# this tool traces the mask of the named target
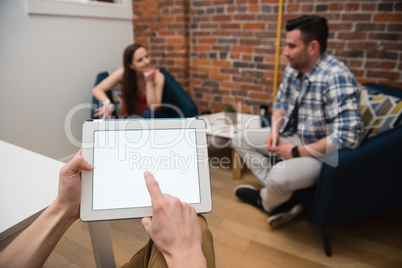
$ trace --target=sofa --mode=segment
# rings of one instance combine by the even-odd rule
[[[159,70],[165,77],[165,82],[163,90],[162,101],[162,109],[165,114],[167,114],[169,118],[183,118],[194,117],[198,115],[198,109],[195,103],[190,96],[170,74],[167,70],[161,68]],[[105,93],[111,101],[115,105],[117,109],[113,112],[112,116],[116,118],[121,117],[121,93],[119,88],[115,88]],[[98,84],[109,75],[109,72],[101,72],[96,76],[95,86]],[[92,97],[92,104],[91,119],[98,119],[93,114],[94,109],[100,106],[99,102],[96,98]]]
[[[364,139],[359,148],[351,150],[343,149],[326,156],[316,186],[296,191],[293,196],[311,212],[313,221],[321,227],[324,249],[327,256],[332,256],[332,248],[329,234],[330,226],[355,219],[402,208],[402,176],[401,172],[402,158],[402,134],[401,117],[402,101],[399,101],[399,118],[395,121],[398,125],[377,135],[372,135]],[[395,96],[402,100],[402,89],[376,84],[366,84],[365,86],[387,95]],[[326,163],[338,163],[335,166]]]

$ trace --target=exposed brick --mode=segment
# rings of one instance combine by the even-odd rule
[[[380,48],[381,48],[386,51],[393,50],[395,50],[402,51],[402,47],[400,42],[381,42],[380,44]]]
[[[223,80],[220,84],[221,87],[226,88],[240,89],[241,88],[241,84],[237,83],[230,82],[224,81]]]
[[[247,23],[243,24],[243,30],[261,30],[265,29],[265,23],[261,22],[262,23]]]
[[[380,63],[377,61],[367,61],[365,65],[365,68],[372,68],[370,69],[374,68],[378,68],[380,67]]]
[[[337,23],[328,23],[329,30],[330,32],[333,31],[348,30],[352,30],[353,26],[353,24],[351,23],[341,23],[343,24]]]
[[[378,14],[374,14],[374,18],[373,19],[374,21],[393,22],[402,22],[402,18],[401,14],[397,14],[383,13],[376,13]]]
[[[202,66],[204,67],[199,67],[199,71],[203,73],[213,74],[214,73],[219,73],[219,68],[214,67],[210,66]]]
[[[365,70],[361,70],[351,69],[351,70],[355,76],[355,77],[360,78],[358,77],[363,77],[365,72],[363,71]]]
[[[314,10],[314,6],[311,4],[303,4],[301,10],[303,12],[312,12]]]
[[[300,5],[298,4],[288,4],[287,7],[287,12],[292,12],[299,11],[300,9]]]
[[[374,3],[362,3],[362,5],[361,10],[364,11],[375,11],[376,7],[376,4]]]
[[[230,15],[220,15],[218,16],[213,16],[212,21],[230,21],[232,20],[232,16]]]
[[[241,14],[237,15],[234,15],[233,19],[236,20],[243,21],[241,20],[250,21],[254,21],[255,19],[255,15]]]
[[[367,58],[378,58],[385,59],[396,60],[398,56],[398,54],[394,52],[376,51],[368,51],[367,54]]]
[[[369,36],[370,39],[375,40],[391,40],[396,41],[400,40],[401,36],[400,34],[381,33],[370,33]]]
[[[330,11],[340,11],[344,9],[343,4],[344,3],[330,3],[329,8]]]
[[[253,47],[249,46],[240,46],[236,45],[232,47],[232,52],[241,52],[239,53],[244,52],[249,53],[253,52],[254,48],[253,50]]]
[[[254,64],[253,63],[245,62],[241,62],[235,61],[233,64],[234,67],[243,68],[253,68],[254,66]]]
[[[402,24],[389,24],[388,27],[388,31],[391,31],[402,32]],[[401,15],[402,17],[402,14]]]
[[[239,29],[241,28],[241,24],[239,23],[222,23],[220,26],[221,29]]]
[[[377,10],[380,11],[393,11],[393,3],[379,3],[378,6]]]
[[[239,6],[238,5],[237,10],[239,13],[243,13],[247,12],[248,8],[247,6]]]
[[[393,80],[397,80],[399,78],[400,74],[399,72],[391,72],[373,71],[368,71],[367,74],[368,77],[381,78],[383,78]]]
[[[335,54],[335,56],[340,57],[360,58],[363,57],[363,51],[358,50],[354,50],[344,51],[338,50]]]
[[[249,98],[263,100],[267,100],[271,98],[271,94],[267,93],[260,93],[254,92],[250,92],[248,95]]]
[[[367,42],[367,40],[364,44],[364,47],[363,47],[361,42],[350,42],[347,44],[347,48],[350,49],[377,49],[378,45],[377,42],[373,41]]]
[[[349,62],[348,66],[353,68],[356,67],[362,67],[363,63],[363,61],[361,60],[353,60],[349,61]]]
[[[236,4],[238,5],[247,4],[257,4],[258,2],[258,0],[236,0]]]
[[[231,74],[238,74],[240,73],[238,68],[231,68],[223,67],[222,69],[221,67],[221,71],[222,73]]]
[[[381,62],[380,68],[383,69],[392,69],[396,67],[396,63],[392,61],[393,62],[389,61],[383,61],[385,62]]]
[[[263,5],[261,9],[262,12],[271,13],[273,9],[272,8],[271,6]]]
[[[211,75],[211,79],[214,80],[222,80],[226,81],[230,80],[230,76],[229,75],[214,73],[212,74]]]
[[[359,9],[359,4],[357,3],[349,3],[345,5],[345,10],[348,11],[358,11]]]
[[[328,5],[326,4],[320,4],[322,5],[317,5],[315,9],[316,12],[324,12],[328,10]]]
[[[257,112],[260,103],[266,103],[272,97],[276,46],[278,0],[177,0],[173,1],[163,0],[133,0],[135,19],[133,19],[135,41],[148,45],[154,64],[167,69],[191,96],[196,100],[199,110],[222,111],[224,103],[238,103],[244,111]],[[281,50],[285,41],[285,32],[284,28],[286,20],[295,18],[303,14],[316,13],[327,18],[329,24],[330,34],[327,51],[346,63],[356,75],[358,82],[368,81],[394,84],[402,86],[402,52],[401,39],[402,25],[401,20],[402,2],[395,0],[382,1],[378,0],[365,1],[351,0],[290,0],[284,2],[284,9],[281,38]],[[285,66],[288,61],[282,54],[279,58],[279,66],[278,82],[282,79]]]
[[[232,65],[230,61],[222,60],[213,60],[212,63],[214,66],[225,67],[230,67]]]
[[[364,14],[355,13],[351,14],[343,14],[342,17],[342,21],[370,21],[371,19],[371,14]]]
[[[207,59],[193,59],[192,62],[193,65],[209,65],[211,64],[211,60]]]
[[[338,33],[338,39],[353,40],[361,40],[366,38],[366,33],[364,32],[352,32],[348,33]]]
[[[157,8],[157,2],[148,1],[146,2],[139,3],[138,7],[142,9],[145,8]]]
[[[385,30],[385,26],[384,24],[366,23],[357,23],[356,27],[356,31],[383,31]]]
[[[143,15],[146,16],[156,16],[160,15],[160,10],[158,9],[146,9],[143,11]]]
[[[259,12],[260,10],[260,6],[258,5],[250,5],[248,9],[249,12]]]
[[[198,43],[201,44],[215,44],[217,42],[217,38],[200,38],[199,40],[198,38]]]

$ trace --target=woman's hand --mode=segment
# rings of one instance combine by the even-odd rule
[[[145,80],[147,83],[152,82],[154,82],[154,80],[156,73],[155,66],[151,68],[152,69],[143,73]]]
[[[106,104],[101,107],[94,109],[94,117],[98,117],[102,119],[107,119],[111,118],[112,113],[115,107],[114,108],[114,104],[110,103]]]

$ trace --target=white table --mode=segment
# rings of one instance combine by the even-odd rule
[[[7,246],[19,233],[33,222],[41,213],[41,212],[53,202],[57,195],[58,190],[59,172],[64,163],[2,141],[0,141],[0,231],[0,250]],[[98,222],[94,223],[89,223],[89,227],[95,259],[97,267],[115,267],[113,251],[108,222]]]
[[[237,113],[237,120],[236,124],[230,124],[230,122],[223,112],[206,115],[203,115],[199,117],[206,122],[206,132],[208,136],[208,143],[214,146],[219,148],[226,147],[232,147],[232,161],[233,179],[237,180],[241,180],[241,161],[239,156],[235,150],[232,145],[232,141],[234,134],[240,131],[254,132],[263,131],[267,131],[267,128],[261,128],[261,117],[257,115],[240,113]]]

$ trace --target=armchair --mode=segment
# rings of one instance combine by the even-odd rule
[[[197,107],[195,103],[187,92],[183,90],[179,83],[164,69],[159,69],[161,73],[165,75],[165,81],[162,98],[162,109],[170,118],[189,117],[194,117],[198,115],[198,111]],[[102,72],[97,75],[95,86],[99,83],[110,74],[107,72]],[[100,103],[96,98],[92,97],[92,103],[94,108],[99,107]],[[113,95],[112,91],[108,91],[107,94],[112,103],[116,104]],[[91,114],[91,119],[96,119],[93,114],[93,108]],[[113,116],[118,116],[115,111]]]
[[[343,149],[327,156],[324,162],[316,186],[296,191],[293,196],[303,204],[312,214],[313,221],[322,228],[322,238],[326,255],[331,257],[332,251],[329,233],[329,227],[334,224],[396,209],[402,208],[402,177],[401,173],[402,153],[402,126],[399,126],[364,141],[359,148],[353,150]],[[385,87],[387,91],[382,92],[389,93],[393,92],[400,97],[402,93],[400,89]],[[334,167],[327,164],[338,160],[338,165]]]

